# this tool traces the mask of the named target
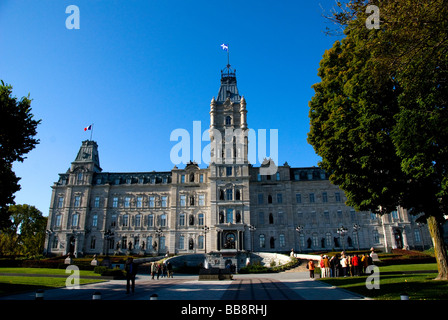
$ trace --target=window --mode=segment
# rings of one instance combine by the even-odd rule
[[[116,227],[117,223],[117,215],[115,214],[111,216],[111,222],[110,226],[112,227]]]
[[[165,250],[165,236],[160,236],[159,240],[160,244],[160,250]]]
[[[226,200],[232,200],[233,192],[233,190],[231,189],[226,189]]]
[[[97,227],[98,225],[98,215],[93,215],[92,218],[92,225],[93,227]]]
[[[96,196],[98,197],[95,197],[94,203],[94,207],[97,208],[101,207],[100,206],[100,197]]]
[[[294,176],[294,180],[299,181],[300,179],[300,175],[297,173],[295,173]]]
[[[152,236],[148,236],[146,239],[146,245],[147,243],[146,247],[148,248],[152,248],[153,242]]]
[[[226,216],[226,222],[229,223],[233,223],[233,209],[227,209]]]
[[[276,174],[276,180],[279,181],[280,181],[280,174],[278,171]]]
[[[282,202],[282,194],[280,193],[278,194],[277,195],[277,203],[281,204]]]
[[[371,220],[375,220],[377,218],[376,214],[371,212],[370,214],[370,218]]]
[[[75,207],[79,207],[80,205],[80,196],[75,196],[75,200],[74,205]]]
[[[314,193],[310,193],[309,196],[309,201],[310,203],[314,203],[315,202],[315,198]]]
[[[102,179],[101,178],[97,178],[96,183],[96,184],[100,185],[102,183]]]
[[[142,206],[142,201],[144,199],[140,196],[138,196],[137,199],[137,208],[141,208]]]
[[[417,243],[421,243],[421,237],[420,230],[416,229],[414,231],[415,242]]]
[[[200,213],[198,216],[198,224],[200,225],[204,225],[204,214]]]
[[[64,197],[63,199],[63,197],[59,197],[58,200],[58,208],[63,208]]]
[[[120,183],[120,178],[116,178],[115,181],[115,185],[119,185]]]
[[[185,175],[181,175],[181,183],[185,183]]]
[[[272,196],[270,195],[268,195],[268,204],[272,203]]]
[[[124,204],[125,208],[129,208],[130,206],[130,197],[125,197],[125,203]]]
[[[155,198],[154,196],[150,196],[149,199],[149,206],[150,208],[154,208],[155,206]]]
[[[181,235],[180,237],[179,235],[179,241],[178,246],[180,250],[186,249],[185,248],[185,237]]]
[[[162,196],[161,199],[161,206],[163,207],[167,207],[167,196]]]
[[[238,188],[235,192],[235,200],[241,200],[241,193],[239,189]]]
[[[53,240],[52,245],[52,249],[58,249],[59,243],[58,244],[58,239],[56,236]]]
[[[318,236],[315,232],[312,236],[312,243],[313,247],[317,248],[318,246],[319,248],[319,243]]]
[[[329,211],[324,211],[324,216],[325,220],[330,220],[330,218]]]
[[[399,219],[398,218],[398,212],[396,211],[392,211],[392,218],[395,220]]]
[[[271,212],[269,215],[269,224],[273,224],[274,222],[273,214]]]
[[[124,236],[123,235],[121,243],[122,247],[122,249],[127,249],[128,244],[127,242],[127,238],[128,237]]]
[[[203,195],[199,195],[198,201],[198,205],[200,206],[204,206],[205,204],[205,195],[201,194]]]
[[[180,214],[179,217],[179,225],[181,226],[185,226],[185,214]]]
[[[261,234],[259,237],[259,244],[260,248],[265,248],[265,235]]]
[[[327,192],[323,192],[322,195],[322,199],[324,203],[327,203],[328,201]]]
[[[204,182],[204,177],[203,176],[205,175],[201,174],[200,174],[199,178],[199,182],[202,183]]]
[[[112,203],[113,208],[117,208],[118,206],[118,197],[114,197],[113,200],[113,205]]]
[[[379,238],[379,234],[377,230],[374,230],[373,233],[373,239],[375,244],[379,244],[380,242]]]
[[[181,195],[180,198],[180,206],[181,206],[185,207],[186,205],[186,195]]]
[[[285,236],[284,234],[280,234],[279,237],[279,243],[280,247],[285,247],[286,243],[285,242]]]
[[[262,179],[261,180],[261,175],[259,174],[257,174],[257,181],[261,181]]]
[[[227,176],[231,176],[232,174],[232,167],[226,167],[226,174]]]
[[[90,249],[95,249],[96,243],[96,239],[97,238],[93,237],[91,239],[90,245]]]
[[[151,214],[149,215],[148,216],[148,226],[153,226],[154,224],[154,216],[155,215]]]
[[[340,221],[343,217],[343,215],[342,210],[338,210],[337,213],[338,218]]]
[[[167,218],[166,214],[162,214],[160,217],[160,225],[161,227],[165,227],[166,225],[166,218]]]
[[[61,217],[62,219],[61,215],[56,215],[55,227],[60,227],[61,225]]]
[[[129,222],[129,215],[125,214],[127,215],[123,215],[122,224],[123,228],[124,227],[128,226]]]
[[[194,182],[195,178],[194,173],[190,173],[190,182]]]
[[[258,204],[263,204],[263,194],[258,194]]]
[[[79,215],[80,214],[76,213],[72,216],[72,222],[71,226],[73,227],[77,227],[78,225]]]
[[[325,241],[325,245],[327,248],[331,248],[332,244],[332,234],[328,232],[327,234],[326,232]]]
[[[336,202],[340,202],[341,201],[341,197],[339,192],[336,192],[335,195],[335,200]]]
[[[131,184],[132,180],[131,178],[127,178],[126,180],[126,184]]]
[[[302,203],[302,198],[300,193],[297,193],[296,196],[296,203]]]
[[[280,224],[284,224],[285,220],[284,222],[284,214],[283,212],[279,212],[278,215],[278,223]]]
[[[198,248],[200,249],[204,249],[204,235],[203,237],[202,235],[198,237]]]
[[[80,183],[83,181],[83,173],[78,173],[77,178],[77,182]]]
[[[139,214],[138,213],[135,217],[135,227],[140,227],[141,225],[141,215]]]
[[[225,120],[225,124],[227,125],[231,125],[232,122],[232,118],[229,116],[227,116]]]

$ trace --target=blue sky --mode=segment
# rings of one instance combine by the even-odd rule
[[[170,159],[170,150],[177,142],[170,141],[170,133],[179,127],[193,132],[193,121],[201,121],[201,131],[208,129],[210,101],[218,93],[221,71],[227,63],[227,54],[219,47],[224,42],[230,45],[230,64],[236,69],[239,93],[246,97],[249,127],[255,129],[278,129],[279,165],[286,161],[293,167],[317,165],[319,158],[306,140],[309,129],[308,103],[313,95],[312,85],[318,81],[317,70],[323,54],[338,39],[324,34],[325,27],[332,25],[322,17],[323,8],[329,12],[335,1],[259,0],[125,0],[69,0],[1,0],[0,8],[0,79],[13,86],[13,94],[19,98],[29,94],[32,99],[32,113],[43,122],[37,129],[40,142],[23,163],[14,164],[14,170],[21,179],[22,190],[16,193],[16,203],[27,203],[35,206],[47,216],[51,198],[51,186],[58,178],[58,174],[66,172],[77,153],[82,141],[91,137],[83,128],[94,122],[93,140],[98,142],[101,168],[107,172],[131,172],[170,171],[174,165]],[[66,29],[66,7],[74,4],[80,9],[80,29]]]

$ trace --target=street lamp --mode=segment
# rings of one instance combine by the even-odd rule
[[[345,243],[344,239],[345,235],[346,234],[348,230],[343,226],[341,226],[341,227],[337,229],[337,233],[342,237],[343,247],[343,251],[345,251]]]
[[[109,228],[104,234],[104,236],[106,244],[106,257],[108,257],[108,252],[110,245],[110,240],[114,235],[114,234]]]
[[[361,226],[357,224],[354,224],[353,227],[354,231],[356,235],[357,245],[358,251],[360,250],[359,239],[358,231],[361,229]]]
[[[298,232],[299,236],[299,241],[298,239],[299,247],[299,252],[303,251],[302,250],[301,247],[301,241],[300,236],[302,232],[304,227],[302,225],[298,225],[295,230]]]
[[[209,231],[210,228],[209,227],[205,225],[203,228],[203,230],[205,237],[205,245],[204,243],[205,247],[205,254],[207,254],[207,247],[206,249],[207,241],[206,236],[208,231]]]
[[[251,236],[251,247],[253,253],[254,250],[254,243],[253,234],[256,230],[256,227],[252,225],[250,225],[248,226]]]

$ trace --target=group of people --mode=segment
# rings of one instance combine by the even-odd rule
[[[173,273],[172,266],[170,262],[164,263],[152,262],[151,264],[150,262],[150,267],[151,279],[153,279],[153,281],[156,276],[158,280],[160,278],[158,277],[165,278],[163,277],[173,278]]]
[[[126,279],[126,290],[128,295],[132,291],[134,294],[135,286],[135,279],[138,272],[138,265],[134,262],[132,257],[129,257],[125,263]],[[158,280],[160,277],[165,278],[163,277],[173,278],[173,270],[172,266],[170,262],[165,263],[154,262],[150,262],[150,271],[151,277],[153,280],[156,276]]]
[[[372,256],[368,254],[358,255],[359,254],[349,255],[345,254],[345,252],[342,252],[340,258],[338,254],[331,257],[327,255],[321,255],[318,265],[321,271],[321,278],[333,277],[337,277],[358,276],[365,274],[368,266],[373,264]],[[314,271],[316,266],[313,260],[310,260],[307,265],[307,267],[310,273],[310,278],[314,278]]]

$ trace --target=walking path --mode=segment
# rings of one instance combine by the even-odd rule
[[[44,300],[92,300],[94,293],[100,292],[102,300],[150,300],[155,293],[159,300],[362,300],[366,298],[342,289],[337,288],[316,280],[309,279],[308,272],[281,272],[283,273],[234,275],[233,280],[211,281],[199,281],[197,275],[176,275],[172,278],[151,279],[150,275],[144,274],[138,275],[136,279],[135,293],[126,294],[126,280],[110,280],[105,282],[82,285],[78,289],[62,288],[52,289],[44,291]],[[0,297],[0,300],[35,300],[35,292],[18,294]]]

